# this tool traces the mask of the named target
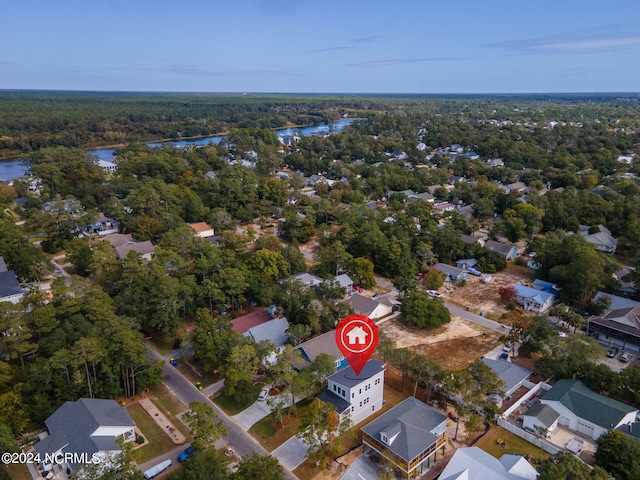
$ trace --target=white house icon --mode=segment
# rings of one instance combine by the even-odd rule
[[[349,344],[353,345],[357,344],[364,345],[366,344],[366,338],[368,334],[362,327],[356,326],[346,334]]]

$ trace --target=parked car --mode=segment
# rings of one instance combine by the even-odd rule
[[[353,288],[353,290],[359,293],[363,293],[364,289],[360,286],[358,285],[354,285]]]
[[[435,298],[439,298],[443,296],[435,290],[427,290],[426,293],[431,296]]]
[[[564,332],[560,331],[558,333],[558,337],[562,338],[566,338],[567,336],[568,335]]]
[[[611,347],[607,352],[607,357],[612,358],[613,358],[618,354],[619,350],[617,347]]]
[[[267,398],[269,394],[270,388],[266,387],[264,387],[260,392],[259,396],[258,397],[258,401],[265,401]]]
[[[377,300],[380,296],[379,294],[375,294],[371,296],[372,301],[373,300]]]
[[[509,355],[507,352],[502,352],[499,357],[499,359],[503,360],[507,360]]]
[[[418,280],[422,280],[426,277],[426,273],[419,273],[416,278]]]
[[[178,457],[178,461],[181,463],[193,455],[195,451],[193,447],[189,445]]]
[[[625,352],[619,358],[620,361],[624,363],[628,363],[631,358],[631,356],[630,354]]]
[[[468,269],[469,273],[470,273],[475,276],[479,276],[482,275],[482,272],[472,267],[471,267]]]
[[[452,411],[451,411],[447,413],[448,418],[449,418],[454,421],[458,421],[458,416]]]

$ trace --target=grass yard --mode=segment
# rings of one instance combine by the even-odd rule
[[[287,440],[299,432],[301,423],[300,417],[305,408],[309,405],[312,399],[305,399],[300,401],[296,404],[297,410],[296,414],[283,415],[282,423],[276,423],[272,414],[259,421],[249,429],[249,433],[266,449],[270,452],[281,445]]]
[[[6,465],[6,467],[12,480],[32,480],[32,477],[26,465],[27,464],[23,464],[18,463]]]
[[[147,394],[164,413],[174,417],[183,412],[189,409],[187,405],[186,405],[180,400],[169,390],[163,385],[154,385],[149,388],[149,390]]]
[[[534,467],[548,461],[550,454],[521,438],[496,425],[491,425],[490,430],[474,444],[491,455],[498,459],[505,454],[517,454],[528,458]],[[504,446],[498,445],[498,441],[504,442]]]
[[[137,427],[145,438],[150,443],[132,451],[132,459],[139,464],[149,461],[157,456],[176,448],[176,446],[171,439],[140,405],[136,403],[127,407],[129,412]]]
[[[221,393],[212,399],[215,404],[221,408],[224,412],[230,416],[236,415],[247,408],[255,402],[261,390],[264,385],[260,384],[253,384],[253,394],[247,402],[240,403],[232,397],[226,396],[224,388]]]

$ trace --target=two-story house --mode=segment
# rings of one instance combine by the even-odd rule
[[[327,378],[328,388],[318,395],[318,399],[333,404],[341,417],[341,421],[349,420],[352,425],[356,425],[381,408],[383,403],[383,395],[385,364],[377,360],[369,360],[358,376],[351,367],[340,370]]]

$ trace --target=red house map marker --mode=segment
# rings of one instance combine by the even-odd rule
[[[335,338],[338,346],[354,371],[358,376],[375,350],[379,340],[379,333],[377,325],[368,317],[360,314],[353,314],[344,318],[339,324],[336,330]]]

